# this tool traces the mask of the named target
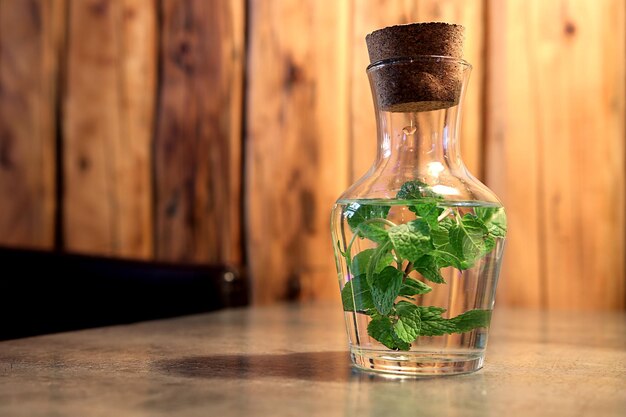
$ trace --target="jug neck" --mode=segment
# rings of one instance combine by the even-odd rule
[[[468,202],[477,201],[501,204],[494,194],[468,172],[461,158],[459,135],[461,119],[461,108],[471,68],[467,62],[449,57],[423,56],[382,61],[369,66],[367,70],[373,97],[376,114],[378,145],[377,157],[371,169],[342,194],[339,200],[370,199],[394,199],[407,181],[421,181],[443,200]]]
[[[391,170],[397,173],[405,174],[409,173],[427,182],[435,181],[443,171],[458,172],[465,169],[461,156],[458,135],[460,124],[460,106],[456,105],[444,109],[415,112],[393,112],[377,110],[378,149],[375,165],[381,170]]]
[[[472,66],[462,60],[449,57],[431,56],[419,56],[393,59],[372,64],[367,70],[375,106],[378,138],[378,150],[375,165],[377,171],[391,171],[404,177],[418,178],[427,183],[437,183],[442,173],[455,176],[464,176],[466,172],[461,156],[458,135],[460,129],[461,107]]]

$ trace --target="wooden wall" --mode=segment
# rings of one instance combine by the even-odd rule
[[[241,264],[242,260],[241,150],[244,44],[244,2],[227,0],[0,0],[0,199],[0,242],[6,245],[60,248],[75,252],[169,261]]]
[[[338,194],[367,169],[375,153],[375,123],[365,70],[367,59],[364,38],[369,31],[388,25],[418,21],[442,20],[467,26],[466,58],[475,66],[464,109],[462,147],[465,163],[503,199],[511,222],[498,296],[499,304],[560,309],[626,309],[625,129],[626,109],[626,4],[621,0],[504,1],[496,0],[247,0],[0,0],[0,244],[179,262],[228,263],[248,268],[255,302],[265,304],[287,299],[339,299],[329,234],[329,211]]]

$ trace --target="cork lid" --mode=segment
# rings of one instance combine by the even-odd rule
[[[463,48],[464,26],[439,22],[430,22],[393,26],[377,30],[367,35],[366,39],[371,65],[368,69],[379,106],[386,111],[405,112],[428,111],[451,107],[459,103],[464,65],[462,60]]]
[[[437,22],[427,22],[393,26],[377,30],[367,35],[366,40],[371,64],[383,60],[402,57],[412,57],[429,55],[440,56],[448,56],[456,58],[462,58],[463,54],[464,27],[460,25]]]

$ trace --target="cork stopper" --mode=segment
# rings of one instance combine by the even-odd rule
[[[458,104],[461,92],[463,64],[458,61],[462,58],[464,26],[435,22],[393,26],[377,30],[367,35],[366,40],[371,64],[379,63],[370,67],[370,74],[381,110],[396,112],[411,112],[428,111],[451,107]],[[445,56],[453,59],[430,58],[426,56]],[[397,60],[390,63],[380,63],[387,60]]]

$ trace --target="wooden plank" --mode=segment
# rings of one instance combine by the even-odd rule
[[[509,214],[510,228],[503,274],[502,299],[513,305],[537,305],[551,309],[623,309],[625,305],[626,281],[624,261],[625,235],[624,174],[626,35],[624,1],[609,1],[591,4],[582,0],[549,3],[533,0],[525,2],[507,2],[505,8],[495,1],[490,3],[490,20],[495,30],[489,30],[497,47],[490,56],[488,180],[503,198]]]
[[[156,253],[158,259],[170,261],[184,261],[239,264],[241,260],[241,142],[244,41],[244,1],[164,0],[162,4],[161,49],[160,62],[162,73],[159,90],[158,124],[155,149]]]
[[[89,0],[91,1],[70,1],[66,89],[64,99],[64,227],[66,248],[72,251],[142,258],[150,258],[153,252],[152,226],[151,153],[156,75],[156,12],[152,0],[126,0],[119,2]]]
[[[468,86],[463,104],[463,116],[460,135],[461,150],[464,163],[473,175],[482,179],[484,134],[483,129],[483,86],[485,66],[484,41],[484,0],[420,0],[418,13],[421,20],[443,21],[462,25],[466,28],[464,48],[464,57],[473,67],[470,82]]]
[[[250,41],[248,70],[246,153],[246,210],[249,265],[253,286],[253,301],[263,304],[285,299],[339,298],[330,234],[329,215],[333,203],[348,184],[347,125],[348,92],[346,81],[350,56],[348,42],[349,2],[320,1],[312,2],[267,0],[250,2]]]
[[[482,85],[484,66],[484,35],[483,30],[484,0],[457,0],[383,1],[367,0],[355,2],[352,13],[351,64],[350,120],[351,136],[351,177],[354,182],[367,171],[373,162],[376,154],[376,126],[370,88],[365,71],[369,61],[365,44],[365,36],[374,30],[391,25],[430,21],[442,21],[464,25],[466,29],[466,37],[464,51],[465,59],[473,65],[472,79],[464,103],[462,130],[460,135],[463,159],[470,171],[476,176],[480,177],[482,172],[482,144],[483,140],[482,123]]]
[[[40,0],[27,2],[23,1],[0,0],[0,236],[0,245],[52,248],[55,234],[55,156],[57,97],[60,54],[64,33],[65,1]]]
[[[540,228],[541,217],[538,204],[540,177],[538,158],[538,141],[535,114],[529,111],[533,106],[532,98],[528,93],[531,88],[530,75],[533,49],[520,47],[526,44],[525,34],[517,16],[524,12],[525,3],[490,1],[488,5],[488,63],[486,91],[487,96],[486,117],[486,181],[502,200],[506,208],[509,228],[498,291],[497,300],[507,305],[539,307],[546,303],[542,299],[542,272],[540,244],[543,240]],[[516,181],[522,174],[524,181]],[[511,47],[519,48],[514,52]]]

